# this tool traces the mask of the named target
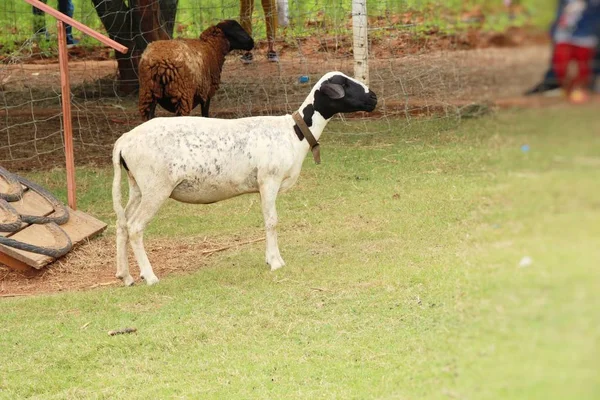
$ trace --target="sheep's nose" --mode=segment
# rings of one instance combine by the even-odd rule
[[[370,91],[369,94],[369,98],[375,105],[377,102],[377,96],[374,92]]]

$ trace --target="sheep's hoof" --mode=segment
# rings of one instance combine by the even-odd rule
[[[271,272],[277,270],[281,268],[286,264],[280,256],[279,259],[271,260],[273,261],[267,263],[270,265]]]
[[[134,280],[132,276],[128,274],[129,275],[124,276],[120,276],[118,273],[116,276],[117,278],[122,280],[125,286],[133,286],[134,284]]]
[[[147,277],[143,275],[141,275],[141,279],[145,280],[147,285],[153,285],[159,282],[159,279],[153,274],[152,274]]]

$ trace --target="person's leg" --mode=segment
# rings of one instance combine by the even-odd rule
[[[46,34],[45,19],[45,13],[41,10],[35,7],[32,7],[33,15],[33,30],[36,35],[42,34],[42,35]],[[44,3],[48,2],[46,1],[48,0],[40,0]]]
[[[553,66],[549,66],[543,78],[543,82],[549,83],[553,83],[558,84],[558,81],[555,73],[552,67]],[[552,57],[551,60],[554,56],[554,54],[552,54]]]
[[[595,77],[599,77],[600,75],[600,41],[599,39],[598,44],[598,45],[595,50],[595,54],[592,61],[592,73]]]
[[[573,78],[573,89],[568,99],[573,103],[578,104],[586,103],[589,99],[589,93],[591,81],[591,64],[594,54],[594,48],[590,47],[573,46],[572,55],[573,60],[577,63],[578,71],[577,75]]]
[[[266,33],[268,45],[268,52],[267,56],[269,61],[278,62],[278,58],[277,54],[274,49],[274,45],[275,35],[277,27],[277,11],[276,7],[275,0],[261,0],[262,5],[265,18],[266,26]]]
[[[588,88],[591,80],[591,74],[592,70],[591,66],[594,55],[594,49],[584,47],[574,46],[573,51],[573,57],[576,61],[578,66],[578,74],[575,78],[573,84],[574,85],[581,88]]]
[[[591,87],[594,92],[600,93],[600,39],[598,45],[595,50],[595,54],[592,61],[592,70]],[[600,33],[599,36],[600,38]]]
[[[254,6],[254,0],[240,0],[240,24],[249,35],[252,36],[252,17]],[[249,51],[242,55],[241,60],[244,63],[252,63],[253,59],[252,53]]]
[[[240,0],[240,24],[249,35],[252,36],[252,20],[251,22],[253,12],[254,4],[254,0]]]
[[[74,14],[74,6],[72,0],[58,0],[58,10],[62,13],[72,18]],[[72,27],[66,23],[65,28],[67,39],[67,44],[72,45],[76,44],[77,41],[73,38],[72,33]]]
[[[552,66],[559,83],[568,94],[571,90],[572,86],[572,80],[568,80],[567,77],[568,67],[572,57],[572,53],[573,45],[566,43],[560,43],[555,45],[555,50],[554,55],[552,61]]]
[[[596,35],[599,39],[596,46],[592,60],[591,65],[591,70],[590,89],[596,93],[600,93],[600,23],[598,23],[597,30],[597,35]]]

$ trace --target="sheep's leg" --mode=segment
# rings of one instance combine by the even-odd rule
[[[184,96],[184,97],[179,98],[176,105],[175,106],[175,112],[176,116],[190,116],[193,109],[194,104],[193,103],[193,96],[191,96],[192,101],[188,96]]]
[[[129,199],[125,209],[126,221],[118,221],[117,226],[117,270],[116,277],[122,280],[126,286],[130,286],[134,284],[134,280],[131,275],[129,269],[129,265],[127,255],[127,242],[129,238],[127,223],[140,203],[141,195],[140,189],[134,179],[128,174],[129,190]]]
[[[209,117],[210,98],[208,98],[201,106],[202,116],[205,117]]]
[[[138,109],[144,121],[154,118],[157,101],[154,97],[150,89],[141,86],[139,96]]]
[[[128,220],[128,230],[130,242],[137,262],[140,269],[140,277],[145,280],[148,285],[156,284],[159,280],[154,273],[146,253],[143,242],[143,231],[154,216],[158,211],[163,203],[168,199],[170,192],[157,190],[149,195],[141,195],[141,201]]]
[[[266,231],[266,261],[273,271],[283,267],[285,263],[280,254],[277,242],[277,236],[276,227],[278,220],[276,208],[276,199],[280,185],[278,182],[270,181],[262,183],[259,188],[261,197],[261,202],[262,208]]]
[[[130,286],[134,284],[134,280],[130,274],[128,262],[127,257],[127,244],[128,238],[127,225],[127,221],[117,220],[116,238],[117,266],[116,278],[121,279],[126,286]]]
[[[147,108],[146,119],[149,120],[155,117],[155,110],[157,105],[157,101],[155,100],[153,100]]]
[[[134,178],[129,174],[127,174],[128,178],[129,188],[129,199],[125,209],[125,214],[128,220],[133,214],[137,209],[140,203],[141,199],[141,191]]]

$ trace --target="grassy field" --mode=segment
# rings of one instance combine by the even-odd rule
[[[287,267],[272,274],[264,264],[263,242],[210,257],[208,266],[188,276],[163,276],[158,286],[108,289],[0,301],[0,399],[122,398],[133,399],[155,398],[520,399],[597,399],[599,395],[600,291],[600,200],[597,189],[600,176],[600,121],[594,108],[503,112],[484,119],[461,122],[449,120],[332,123],[323,138],[323,164],[316,167],[308,157],[296,188],[278,198],[280,245]],[[189,206],[168,202],[147,232],[149,242],[155,238],[257,236],[263,233],[257,196],[246,196],[207,206]],[[110,170],[79,169],[80,207],[111,223]],[[64,197],[61,170],[32,176]],[[137,334],[109,337],[106,331],[135,325]],[[529,255],[533,264],[519,268],[519,261]]]
[[[435,28],[447,33],[472,27],[472,23],[465,21],[465,13],[479,7],[486,15],[483,30],[503,30],[510,26],[529,24],[544,28],[549,24],[554,12],[554,6],[549,6],[547,0],[522,0],[523,12],[519,13],[515,19],[510,19],[501,0],[494,1],[478,0],[463,1],[457,0],[446,1],[434,0],[388,0],[368,2],[368,14],[373,17],[384,16],[389,24],[400,30],[409,30],[417,33]],[[317,3],[305,0],[289,1],[289,15],[291,23],[286,38],[327,34],[349,34],[348,17],[351,11],[351,1],[327,0]],[[177,15],[176,36],[195,37],[210,24],[222,19],[239,17],[239,0],[205,0],[200,3],[190,0],[180,0]],[[17,49],[23,41],[31,37],[32,29],[32,14],[30,5],[21,0],[0,3],[0,53],[8,53]],[[74,18],[96,29],[103,31],[101,23],[90,0],[73,0],[75,7]],[[256,2],[254,33],[256,38],[263,39],[265,30],[260,2]],[[391,16],[413,12],[415,17],[422,14],[424,22],[417,22],[416,17],[409,25],[402,21],[392,22]],[[75,33],[83,39],[81,45],[96,46],[97,40]],[[46,17],[46,22],[50,31],[55,33],[55,23],[51,17]],[[55,0],[49,0],[49,4],[56,7]],[[53,42],[40,45],[52,46]]]

